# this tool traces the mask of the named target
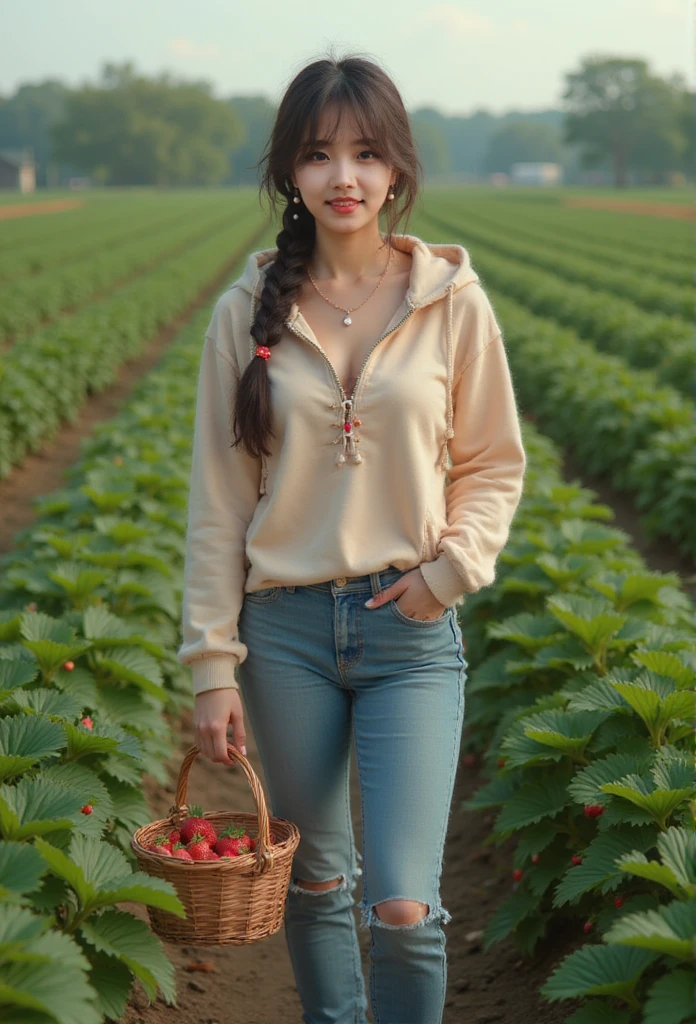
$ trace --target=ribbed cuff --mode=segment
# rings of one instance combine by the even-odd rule
[[[447,607],[463,601],[464,589],[464,582],[453,567],[446,555],[442,553],[433,561],[420,563],[419,568],[428,587],[439,602]]]
[[[234,688],[239,689],[239,685],[234,676],[234,670],[238,660],[234,657],[229,655],[212,655],[203,658],[199,658],[191,662],[192,680],[193,691],[194,695],[214,689]]]

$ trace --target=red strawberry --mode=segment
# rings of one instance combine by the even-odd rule
[[[574,854],[571,859],[573,865],[578,865],[582,864],[582,857]]]
[[[502,757],[498,759],[497,764],[498,768],[502,768],[505,766],[506,762],[506,758]]]
[[[221,838],[216,841],[213,847],[214,852],[220,855],[240,856],[240,839],[230,838]]]
[[[172,852],[172,857],[188,861],[194,860],[191,855],[184,847],[179,847]]]
[[[620,896],[616,896],[614,899],[614,904],[616,908],[621,908],[625,902],[624,898]]]
[[[587,934],[591,932],[593,928],[593,926],[592,922],[588,920],[589,921],[586,921],[583,927],[584,932]]]
[[[190,814],[182,823],[180,827],[181,840],[189,844],[195,833],[198,832],[211,843],[215,843],[218,837],[211,822],[202,817],[202,809],[200,805],[192,805],[190,809]]]
[[[63,668],[67,671],[71,671],[73,670],[75,666],[73,661],[66,661],[66,663],[64,663]]]
[[[93,727],[93,721],[90,716],[86,716],[81,720],[81,724],[88,730],[92,731]]]
[[[203,834],[196,832],[188,844],[187,848],[192,859],[200,861],[205,860],[219,859],[219,855],[212,850],[207,839]]]
[[[147,845],[146,849],[158,853],[164,853],[168,855],[172,853],[172,845],[166,835],[158,836]]]
[[[523,870],[518,868],[518,869],[513,870],[512,875],[513,879],[517,882],[521,880],[524,874]]]
[[[86,804],[81,808],[81,812],[86,815],[89,815],[93,813],[93,806],[90,804]]]
[[[606,808],[602,805],[596,804],[590,805],[584,805],[584,813],[587,817],[594,818],[599,816],[603,814]]]
[[[169,837],[169,841],[172,847],[181,842],[181,835],[179,829],[175,829],[170,832]]]

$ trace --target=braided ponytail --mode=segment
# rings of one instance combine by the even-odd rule
[[[315,242],[315,220],[302,204],[291,208],[289,201],[282,216],[283,227],[276,238],[277,256],[267,269],[258,307],[250,332],[257,344],[271,348],[281,340],[283,325],[299,292]],[[248,364],[237,385],[234,407],[234,445],[243,439],[246,450],[254,457],[271,455],[265,443],[272,430],[272,408],[266,358],[254,357]],[[298,220],[293,220],[293,209],[299,213]]]

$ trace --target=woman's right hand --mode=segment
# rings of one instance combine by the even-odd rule
[[[246,739],[243,708],[239,689],[231,687],[205,691],[195,696],[194,719],[195,743],[202,755],[214,762],[232,766],[238,763],[231,758],[227,751],[227,743],[232,743],[246,757]],[[228,739],[227,730],[230,723],[233,728],[233,740]]]

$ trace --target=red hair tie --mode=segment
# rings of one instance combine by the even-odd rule
[[[267,360],[271,355],[271,349],[267,346],[261,345],[257,345],[256,348],[255,355],[259,356]]]

